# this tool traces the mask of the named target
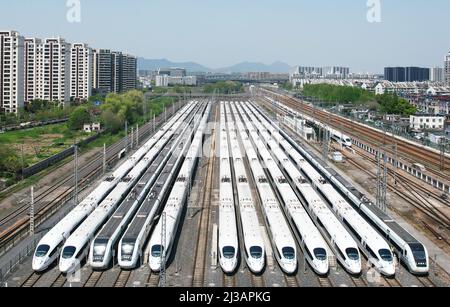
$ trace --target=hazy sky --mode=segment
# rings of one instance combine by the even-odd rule
[[[443,66],[444,55],[450,50],[450,0],[381,0],[381,23],[368,23],[367,18],[367,0],[129,0],[81,0],[81,23],[69,23],[66,17],[67,13],[66,0],[0,0],[0,6],[3,12],[0,21],[0,29],[16,29],[26,36],[35,36],[39,37],[60,36],[71,42],[88,42],[92,47],[122,50],[140,56],[150,58],[167,58],[173,61],[195,61],[213,68],[228,66],[243,61],[256,61],[270,63],[280,60],[292,65],[348,65],[355,72],[382,72],[384,66],[396,65]]]

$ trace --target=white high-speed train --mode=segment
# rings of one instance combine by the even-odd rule
[[[218,237],[219,257],[219,262],[224,272],[230,274],[236,270],[238,262],[239,246],[234,198],[231,170],[226,118],[225,113],[224,102],[220,102],[220,107],[220,177],[219,206],[219,233]]]
[[[390,276],[395,275],[395,265],[392,253],[388,244],[378,233],[375,229],[372,228],[334,188],[331,184],[326,181],[297,151],[293,150],[288,152],[292,159],[305,174],[313,183],[324,197],[331,205],[332,210],[334,210],[337,216],[345,226],[358,244],[360,249],[367,257],[370,261],[383,275]]]
[[[245,128],[233,103],[232,104],[232,109],[240,136],[241,140],[246,151],[252,173],[260,198],[268,232],[271,238],[275,256],[282,270],[288,274],[293,274],[296,272],[298,263],[296,245],[282,211],[271,188],[269,181],[264,172],[263,168],[247,134]]]
[[[352,147],[352,138],[347,135],[325,124],[320,122],[315,119],[304,114],[302,114],[283,104],[269,97],[265,98],[270,101],[270,102],[280,109],[297,118],[302,118],[309,122],[329,131],[331,138],[341,145],[347,147]]]
[[[176,124],[169,131],[146,155],[114,189],[111,193],[77,229],[68,239],[65,243],[62,250],[59,263],[59,268],[62,273],[71,273],[82,260],[87,256],[90,243],[96,233],[106,220],[110,217],[117,207],[125,198],[153,161],[160,153],[164,147],[170,140],[175,131],[181,126]]]
[[[252,139],[267,168],[269,174],[278,192],[280,198],[283,202],[285,209],[303,252],[307,261],[315,272],[320,275],[326,275],[329,270],[329,264],[327,251],[328,247],[322,236],[312,221],[299,200],[294,191],[281,171],[278,165],[273,159],[268,149],[273,150],[280,149],[276,142],[269,142],[267,149],[264,143],[260,138],[256,130],[260,133],[261,138],[270,139],[270,136],[265,128],[259,122],[253,114],[246,108],[242,109],[239,105],[238,109],[243,116],[249,116],[249,121],[245,120]]]
[[[98,205],[144,156],[156,143],[160,139],[166,134],[168,129],[170,129],[191,106],[193,104],[188,104],[164,125],[162,129],[160,130],[115,171],[79,204],[47,233],[40,241],[35,251],[32,263],[32,269],[38,272],[45,271],[52,263],[58,259],[59,253],[59,249],[62,247],[63,243],[71,234],[93,211]]]
[[[183,137],[190,123],[199,109],[197,106],[192,114],[184,114],[180,119],[182,125],[175,129],[172,137],[165,147],[152,163],[140,180],[133,188],[126,199],[122,203],[92,242],[90,247],[89,258],[89,264],[95,269],[107,269],[110,265],[111,261],[113,257],[113,253],[117,246],[117,241],[123,233],[130,221],[134,217],[135,213],[139,207],[144,201],[150,189],[153,185],[172,154],[176,149],[180,141]]]
[[[229,107],[226,103],[226,113],[228,121],[228,128],[233,164],[234,176],[238,197],[240,218],[243,232],[244,255],[247,265],[252,273],[259,274],[264,270],[265,264],[265,247],[257,214],[244,163],[238,140],[235,126],[232,123],[233,121]]]
[[[149,243],[149,264],[152,271],[160,272],[164,260],[166,263],[170,256],[178,229],[183,209],[186,202],[195,172],[198,160],[202,151],[202,147],[203,139],[211,109],[211,105],[209,104],[206,112],[201,121],[189,150],[169,196],[163,212],[159,221],[154,230]],[[162,242],[162,217],[165,217],[165,242]]]
[[[327,206],[318,194],[316,190],[308,183],[296,166],[288,157],[289,153],[294,150],[270,123],[264,118],[259,115],[251,105],[248,105],[253,112],[263,125],[270,133],[271,137],[269,139],[267,134],[262,134],[263,140],[268,143],[273,153],[273,158],[277,160],[279,165],[285,172],[287,177],[306,202],[307,206],[305,208],[308,212],[330,247],[341,264],[348,272],[355,275],[360,274],[362,269],[360,255],[357,244],[348,232],[339,221],[331,210]]]

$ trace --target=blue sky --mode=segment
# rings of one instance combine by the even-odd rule
[[[60,36],[71,42],[88,42],[92,47],[122,50],[140,56],[150,58],[167,58],[173,61],[195,61],[213,68],[228,66],[243,61],[256,61],[270,63],[280,60],[292,65],[347,65],[357,72],[382,72],[384,66],[397,65],[442,66],[444,56],[450,49],[450,0],[381,0],[381,23],[369,23],[366,18],[368,9],[365,0],[195,0],[81,0],[81,23],[69,23],[66,18],[67,11],[66,0],[0,0],[1,8],[8,7],[8,14],[2,14],[0,29],[16,29],[24,35],[41,37]]]

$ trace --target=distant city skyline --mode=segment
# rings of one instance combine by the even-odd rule
[[[450,10],[450,2],[442,0],[423,1],[381,0],[381,22],[370,23],[367,19],[367,0],[343,0],[338,2],[329,0],[308,1],[296,0],[273,1],[265,0],[230,1],[184,0],[137,0],[130,2],[111,0],[107,2],[99,0],[81,0],[81,22],[70,23],[67,19],[68,8],[65,1],[42,0],[38,1],[24,0],[10,1],[0,0],[3,7],[8,6],[8,14],[1,14],[0,30],[16,30],[26,37],[62,37],[71,42],[87,43],[94,48],[118,49],[148,59],[166,58],[175,62],[193,61],[214,69],[231,66],[246,61],[270,64],[279,60],[293,66],[347,66],[354,72],[383,73],[384,67],[398,66],[443,67],[445,55],[450,51],[450,20],[447,15]]]

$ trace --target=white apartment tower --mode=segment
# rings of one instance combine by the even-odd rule
[[[18,32],[14,31],[0,31],[0,112],[13,113],[18,113],[19,108],[23,107],[24,103],[24,37],[20,36]]]
[[[87,44],[78,43],[71,45],[70,79],[70,97],[76,101],[84,101],[88,99],[91,95],[92,88],[93,66],[93,55],[92,50]]]
[[[26,38],[24,45],[24,98],[25,104],[35,99],[43,98],[43,45],[42,40],[35,38]]]
[[[43,46],[43,80],[42,99],[64,103],[69,101],[70,97],[70,44],[66,43],[64,39],[58,38],[52,38],[48,39],[45,39]]]
[[[445,73],[444,71],[445,77],[445,81],[448,86],[450,86],[450,52],[446,55],[445,60]]]

